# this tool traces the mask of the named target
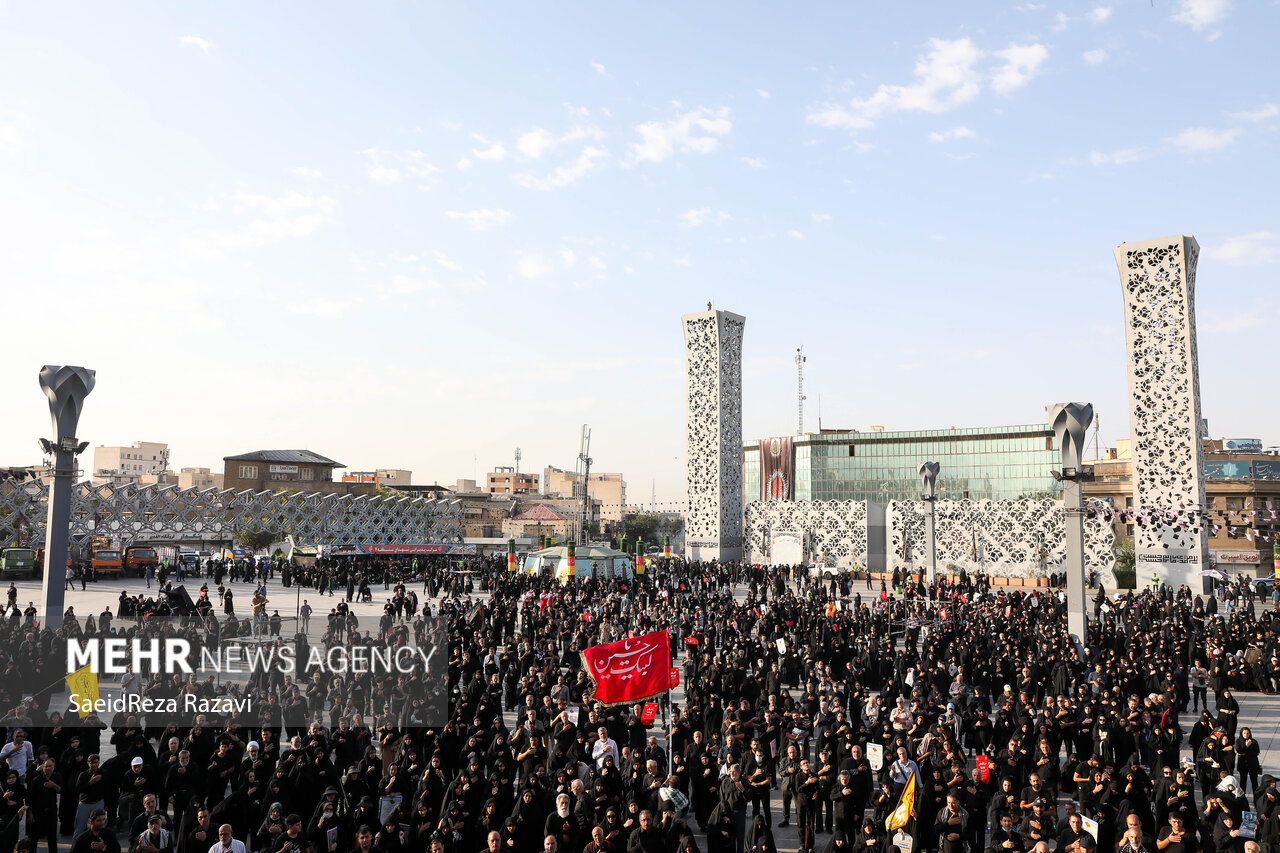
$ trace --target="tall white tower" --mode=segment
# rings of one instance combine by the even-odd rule
[[[687,505],[685,523],[685,554],[689,560],[737,561],[743,558],[743,474],[741,382],[741,357],[745,317],[725,311],[712,310],[709,303],[707,311],[682,316],[686,359],[686,465]]]
[[[1160,517],[1135,526],[1135,556],[1140,586],[1154,573],[1175,588],[1183,584],[1199,590],[1199,571],[1209,568],[1207,519],[1187,516],[1204,512],[1206,499],[1203,475],[1203,424],[1199,391],[1194,300],[1195,273],[1199,247],[1193,236],[1181,235],[1135,243],[1125,243],[1113,250],[1123,286],[1130,403],[1134,505],[1139,514]]]

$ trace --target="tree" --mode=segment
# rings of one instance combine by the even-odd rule
[[[234,538],[237,544],[252,551],[256,552],[265,548],[280,538],[279,534],[275,531],[256,527],[237,531]]]
[[[663,513],[636,513],[624,517],[624,525],[627,538],[633,541],[638,538],[649,545],[661,545],[667,535],[675,539],[684,530],[684,521],[682,517]]]

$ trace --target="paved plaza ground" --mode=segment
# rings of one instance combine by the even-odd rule
[[[284,622],[282,633],[289,637],[297,630],[294,618],[301,601],[308,601],[314,610],[308,635],[317,644],[325,631],[326,615],[340,601],[345,601],[345,589],[335,590],[333,595],[319,596],[314,588],[285,588],[278,578],[268,581],[268,614],[278,610]],[[1260,756],[1264,773],[1280,770],[1280,697],[1241,692],[1236,694],[1240,707],[1240,726],[1250,726],[1262,749]],[[66,590],[66,604],[74,607],[81,621],[90,614],[99,614],[108,606],[114,615],[122,589],[133,595],[141,593],[155,595],[155,586],[148,592],[145,581],[131,578],[106,580],[87,584],[86,590]],[[391,594],[379,583],[371,586],[372,602],[352,601],[350,605],[360,621],[360,631],[376,628],[384,604]],[[772,797],[775,839],[781,853],[792,853],[799,848],[795,824],[780,829],[777,825],[781,818],[781,793],[774,790]],[[253,584],[238,582],[233,586],[236,615],[243,619],[248,613]],[[40,585],[37,581],[18,581],[18,607],[25,607],[28,601],[39,601]],[[185,585],[194,598],[205,579],[188,579]],[[665,741],[666,732],[660,716],[651,732]],[[216,587],[208,580],[219,618],[224,616],[220,602],[216,602]],[[674,702],[684,704],[684,684],[671,695]],[[818,835],[818,849],[825,847],[829,835]],[[737,597],[745,598],[746,586],[735,588]],[[104,742],[104,759],[112,755],[112,747]],[[118,683],[103,679],[103,688],[118,687]],[[505,714],[508,727],[514,727],[514,714]],[[425,599],[421,585],[415,587],[421,601]],[[1195,720],[1184,715],[1184,729]],[[433,609],[440,607],[440,598],[430,601]],[[476,593],[471,598],[480,599],[488,594]]]

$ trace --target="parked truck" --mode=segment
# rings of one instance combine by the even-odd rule
[[[36,553],[33,549],[18,547],[0,549],[0,578],[6,579],[21,578],[34,578],[39,577],[39,570],[36,560]]]
[[[143,545],[134,545],[126,548],[124,552],[124,574],[143,578],[149,568],[158,572],[160,563],[158,553],[154,547]]]

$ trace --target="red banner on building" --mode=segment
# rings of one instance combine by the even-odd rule
[[[593,699],[607,705],[635,702],[661,694],[669,689],[670,641],[666,630],[586,649],[581,655],[584,666],[596,685]]]
[[[793,500],[795,496],[794,471],[795,448],[792,437],[762,439],[759,444],[760,452],[761,486],[760,501],[779,500]]]

